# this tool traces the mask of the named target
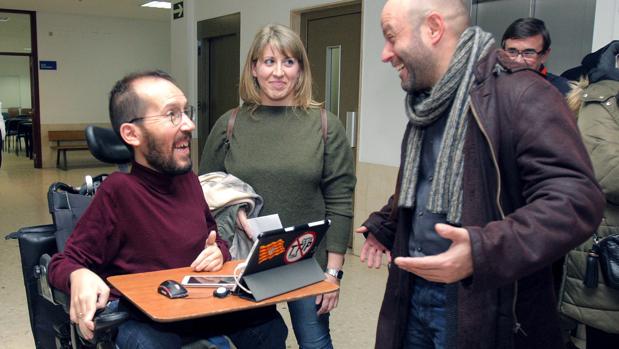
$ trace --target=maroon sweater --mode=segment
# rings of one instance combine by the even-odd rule
[[[209,232],[218,228],[210,213],[198,180],[193,172],[177,176],[165,175],[134,163],[130,174],[115,172],[106,179],[97,192],[92,202],[77,224],[66,245],[64,252],[54,255],[49,265],[49,277],[52,285],[66,293],[70,292],[70,275],[74,270],[85,267],[91,270],[104,279],[108,276],[151,271],[189,266],[204,248]],[[218,236],[217,243],[223,254],[225,260],[229,260],[230,256],[226,242]],[[114,295],[119,296],[117,291],[111,290]]]

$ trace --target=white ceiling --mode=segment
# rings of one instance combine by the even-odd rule
[[[145,19],[164,21],[170,21],[170,10],[162,9],[156,9],[139,6],[149,0],[0,0],[0,9],[10,9],[73,14],[81,14],[105,16]]]

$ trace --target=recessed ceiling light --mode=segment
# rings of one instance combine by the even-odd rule
[[[0,22],[6,22],[10,20],[10,18],[5,16],[1,17],[0,18]]]
[[[146,3],[140,6],[145,7],[159,8],[166,9],[171,9],[171,2],[167,1],[151,1],[147,3]]]

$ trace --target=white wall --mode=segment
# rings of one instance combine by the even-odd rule
[[[384,42],[380,25],[380,14],[385,1],[368,0],[363,3],[362,37],[363,39],[360,106],[359,161],[368,163],[392,166],[398,166],[400,159],[400,144],[406,124],[406,117],[404,111],[404,100],[405,94],[400,85],[400,80],[396,71],[391,65],[381,62],[380,57]]]
[[[45,13],[37,12],[37,27],[39,60],[57,61],[57,70],[39,70],[39,82],[41,117],[41,124],[101,123],[108,122],[107,103],[108,94],[114,83],[127,73],[139,70],[155,68],[170,71],[170,27],[169,22],[93,16]]]
[[[596,0],[596,7],[592,48],[592,51],[595,51],[609,43],[610,41],[619,39],[619,1],[615,0]]]
[[[171,21],[171,65],[170,72],[186,96],[190,105],[197,106],[197,34],[196,30],[197,26],[194,18],[193,1],[184,1],[184,17]],[[197,127],[194,131],[194,137],[197,137]]]
[[[383,42],[379,19],[384,0],[363,1],[361,88],[359,119],[360,132],[359,147],[359,161],[395,166],[399,165],[399,146],[405,123],[403,111],[403,95],[396,71],[379,61]],[[245,1],[241,0],[214,0],[204,1],[184,0],[185,18],[172,21],[172,72],[181,85],[192,104],[196,104],[197,86],[196,22],[238,12],[241,13],[240,53],[241,69],[251,42],[258,29],[264,25],[273,22],[290,25],[291,12],[344,1],[306,0],[292,0],[284,2],[280,0]],[[190,57],[185,56],[189,52]]]

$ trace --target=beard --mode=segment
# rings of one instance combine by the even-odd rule
[[[435,60],[430,51],[419,39],[415,40],[412,40],[406,51],[399,57],[408,73],[408,77],[406,80],[402,80],[401,85],[402,89],[409,93],[414,93],[431,89],[433,84],[433,73],[435,69]]]
[[[172,148],[166,151],[164,142],[159,141],[144,129],[145,136],[147,140],[147,150],[144,156],[149,165],[154,169],[162,173],[169,175],[181,175],[190,171],[192,167],[192,161],[190,156],[185,166],[174,158],[174,150],[172,144]],[[183,131],[183,136],[188,136],[191,140],[191,134]]]

